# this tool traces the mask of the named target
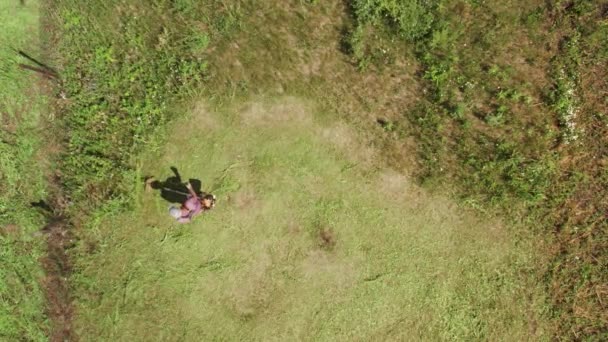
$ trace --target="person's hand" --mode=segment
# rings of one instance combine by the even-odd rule
[[[192,190],[192,186],[189,181],[188,183],[187,181],[186,185],[187,189]]]

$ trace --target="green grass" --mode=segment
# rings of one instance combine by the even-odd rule
[[[46,197],[42,172],[36,162],[41,160],[38,154],[41,147],[39,132],[39,118],[44,109],[44,100],[37,92],[38,77],[30,72],[19,68],[18,63],[31,64],[12,49],[20,49],[34,56],[40,53],[38,31],[39,10],[37,1],[28,1],[26,6],[21,6],[18,1],[1,0],[0,5],[0,20],[2,28],[0,35],[0,113],[1,117],[0,136],[0,340],[19,340],[44,341],[47,325],[44,313],[44,297],[39,282],[44,277],[37,259],[42,256],[44,247],[41,240],[32,237],[32,233],[40,229],[44,224],[43,216],[32,210],[29,203]]]
[[[176,225],[167,214],[167,203],[156,194],[143,192],[138,176],[133,177],[134,208],[125,212],[121,201],[110,202],[85,228],[88,232],[74,278],[79,316],[76,323],[80,337],[85,340],[139,341],[150,340],[384,340],[388,339],[503,340],[541,339],[546,333],[543,292],[529,275],[535,265],[534,240],[514,238],[508,228],[497,220],[478,217],[441,196],[432,196],[412,183],[410,178],[373,164],[375,151],[360,143],[359,136],[346,125],[332,122],[332,113],[319,112],[314,104],[291,97],[255,99],[217,107],[200,105],[192,108],[186,117],[172,124],[163,150],[144,154],[138,175],[153,174],[160,179],[170,175],[169,166],[177,167],[184,178],[201,178],[204,188],[218,194],[218,207],[189,225]]]
[[[57,3],[49,12],[59,33],[57,54],[63,80],[62,91],[66,99],[62,102],[63,123],[67,136],[67,152],[61,164],[65,189],[78,205],[76,212],[90,210],[108,198],[121,193],[122,173],[130,171],[130,155],[149,142],[155,130],[167,121],[167,107],[170,102],[186,97],[195,85],[201,85],[207,65],[202,55],[209,42],[209,36],[205,28],[192,24],[192,20],[182,13],[184,2],[161,1],[152,6],[145,3],[118,0],[85,4],[79,1],[64,0]]]
[[[353,1],[352,56],[361,64],[373,63],[376,70],[389,69],[395,73],[393,58],[385,56],[406,49],[414,51],[414,58],[421,66],[418,79],[424,88],[417,105],[403,110],[407,133],[416,137],[421,165],[419,175],[423,182],[441,189],[447,185],[454,186],[465,201],[490,210],[498,210],[517,220],[527,221],[554,241],[552,260],[546,269],[546,286],[551,295],[554,316],[558,322],[557,338],[570,339],[592,338],[605,339],[608,333],[608,319],[605,314],[606,258],[605,248],[608,244],[605,214],[608,186],[604,170],[606,137],[605,120],[602,114],[608,108],[605,96],[608,85],[605,65],[607,53],[606,5],[591,1],[557,1],[553,3],[538,1],[431,1],[425,11],[415,10],[407,12],[415,19],[407,21],[421,33],[415,41],[403,33],[400,10],[415,8],[419,1]],[[431,28],[423,24],[429,14],[432,18]],[[378,49],[383,52],[382,58],[376,58]],[[581,280],[580,273],[586,274],[586,280]]]
[[[83,338],[146,339],[209,336],[218,338],[347,337],[351,333],[371,339],[427,338],[460,339],[539,338],[545,334],[564,339],[602,337],[605,333],[605,217],[606,178],[604,154],[606,101],[596,89],[605,89],[606,27],[601,5],[588,1],[407,1],[377,0],[341,2],[299,1],[114,1],[86,3],[62,0],[50,11],[56,29],[65,101],[59,101],[69,143],[62,165],[64,185],[73,200],[72,215],[88,228],[79,230],[80,246],[72,255],[79,265],[74,278],[80,313],[78,325]],[[148,173],[164,176],[173,164],[186,176],[199,177],[222,196],[219,209],[193,226],[177,228],[168,222],[165,203],[141,192],[140,177]],[[375,186],[386,165],[412,173],[439,192],[456,191],[466,205],[524,223],[501,230],[499,241],[484,240],[489,227],[434,196],[396,198]],[[269,111],[280,101],[291,103],[284,93],[319,103],[305,106],[315,124],[293,117],[293,127],[243,123],[241,102],[253,98]],[[374,148],[353,159],[321,140],[323,128],[333,130],[342,118]],[[187,116],[196,123],[177,122],[167,137],[161,133],[172,118],[185,116],[182,104],[199,101],[216,104],[213,110],[192,109]],[[566,144],[570,108],[580,109],[576,127],[585,130],[576,143]],[[319,246],[325,228],[335,230],[336,245]],[[535,238],[555,242],[550,248],[522,243]],[[350,153],[361,150],[342,137]],[[543,297],[536,282],[542,280],[548,295]],[[125,203],[136,197],[134,213]],[[369,324],[356,331],[357,318]],[[531,289],[530,297],[521,296],[520,288]],[[357,160],[377,155],[372,164]],[[140,161],[141,151],[151,160]],[[313,264],[326,271],[315,273]]]

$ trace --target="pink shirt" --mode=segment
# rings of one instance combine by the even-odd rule
[[[190,195],[184,203],[182,206],[190,211],[190,215],[193,216],[201,212],[202,210],[202,206],[198,197],[194,197]]]
[[[198,197],[194,197],[189,195],[184,203],[183,202],[182,208],[183,216],[177,220],[181,223],[186,223],[190,222],[193,217],[198,214],[202,211],[202,206]],[[185,214],[184,211],[188,211]]]

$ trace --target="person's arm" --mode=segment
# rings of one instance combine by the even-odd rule
[[[193,189],[191,184],[189,182],[186,184],[187,190],[188,188],[189,193],[192,197],[196,198],[198,197],[196,193]]]

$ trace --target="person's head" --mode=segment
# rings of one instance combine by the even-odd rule
[[[209,209],[213,208],[215,204],[216,198],[215,196],[211,194],[208,194],[201,198],[201,203],[204,208]]]

